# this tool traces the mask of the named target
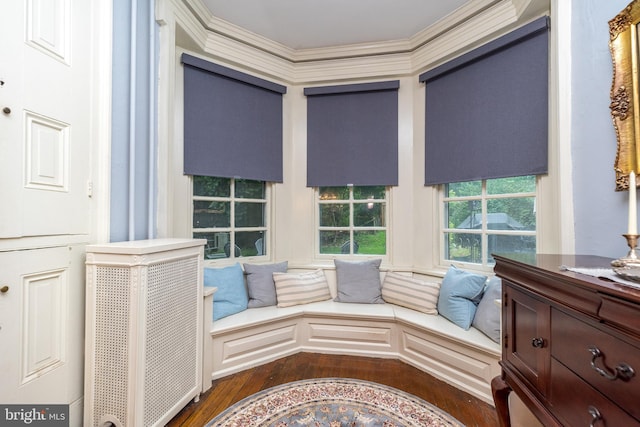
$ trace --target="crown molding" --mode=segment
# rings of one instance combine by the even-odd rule
[[[436,39],[416,50],[413,55],[414,71],[419,72],[432,68],[473,49],[492,39],[498,37],[517,24],[520,18],[512,1],[501,1],[487,8],[463,22],[452,30],[442,34]]]
[[[234,66],[273,78],[283,83],[296,84],[389,76],[399,76],[417,73],[429,69],[503,34],[509,30],[549,11],[549,0],[483,0],[471,1],[433,25],[421,31],[409,39],[384,42],[295,50],[216,17],[205,7],[201,0],[165,0],[172,3],[180,18],[175,20],[204,55]]]

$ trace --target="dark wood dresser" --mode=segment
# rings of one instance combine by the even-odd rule
[[[545,426],[578,426],[611,427],[640,425],[640,289],[582,274],[562,270],[560,266],[588,268],[610,268],[611,259],[593,256],[547,254],[525,257],[494,255],[496,261],[495,272],[502,280],[502,319],[503,323],[501,375],[492,381],[493,396],[502,426],[510,426],[507,400],[508,394],[513,390]]]

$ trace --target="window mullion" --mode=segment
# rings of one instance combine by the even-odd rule
[[[488,261],[488,220],[487,193],[487,180],[482,180],[481,201],[482,223],[481,230],[482,228],[481,241],[481,247],[482,265],[487,265]]]
[[[354,187],[350,185],[349,190],[349,254],[352,255],[354,254],[354,237],[355,239],[354,232],[354,211],[355,207],[354,200],[355,200],[354,193]]]
[[[235,249],[236,245],[235,240],[235,185],[235,179],[231,179],[230,184],[230,218],[231,230],[234,230],[230,234],[230,246],[231,250],[229,252],[229,258],[235,258]]]

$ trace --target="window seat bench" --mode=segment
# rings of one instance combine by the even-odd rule
[[[378,304],[341,303],[330,300],[280,308],[274,306],[249,309],[215,321],[212,314],[215,288],[205,288],[203,312],[204,329],[203,356],[203,391],[209,389],[213,380],[299,352],[329,353],[399,359],[428,373],[492,405],[490,380],[500,374],[499,362],[501,355],[501,346],[475,328],[464,330],[440,315],[429,315],[390,303]]]

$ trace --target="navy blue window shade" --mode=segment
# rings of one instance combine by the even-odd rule
[[[305,88],[304,93],[307,97],[307,187],[356,185],[365,186],[382,185],[389,186],[398,185],[398,96],[399,80],[382,82]]]
[[[286,87],[243,73],[210,62],[184,53],[181,60],[184,65],[184,174],[248,179],[275,182],[282,182],[283,174],[282,140],[283,136],[283,117],[282,94],[286,93]]]
[[[426,83],[425,138],[425,185],[431,185],[484,179],[543,174],[547,173],[548,141],[548,17],[543,17],[443,65],[420,75],[419,80]]]

